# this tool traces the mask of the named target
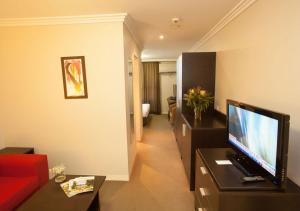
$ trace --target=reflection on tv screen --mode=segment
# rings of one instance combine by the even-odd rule
[[[229,141],[245,153],[256,162],[272,174],[275,175],[276,163],[277,140],[278,126],[278,120],[256,113],[231,105],[229,105]]]

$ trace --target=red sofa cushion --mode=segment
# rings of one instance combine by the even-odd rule
[[[36,176],[32,176],[30,177],[0,177],[0,185],[1,189],[0,194],[0,210],[3,211],[10,211],[17,207],[24,199],[26,199],[38,188],[39,184],[38,177]]]

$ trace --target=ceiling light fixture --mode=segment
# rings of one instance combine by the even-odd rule
[[[171,19],[172,23],[176,25],[178,25],[180,22],[180,18],[176,17],[175,17]]]
[[[180,28],[181,26],[181,24],[182,20],[180,18],[176,17],[175,17],[171,19],[172,27],[175,28]]]
[[[164,35],[160,35],[159,38],[161,40],[165,39],[164,38]]]

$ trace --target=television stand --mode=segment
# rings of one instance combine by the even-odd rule
[[[245,176],[249,177],[258,176],[263,176],[266,174],[253,166],[254,165],[250,164],[249,160],[243,156],[236,154],[232,153],[227,155],[229,160],[231,161],[234,166],[238,168],[241,172],[243,172]]]
[[[241,178],[245,176],[235,165],[217,165],[216,160],[228,160],[228,155],[235,152],[229,148],[199,148],[196,153],[196,163],[195,168],[196,172],[195,179],[195,206],[196,210],[232,211],[234,210],[243,211],[264,211],[268,210],[277,211],[299,211],[300,203],[300,188],[294,183],[291,180],[287,179],[285,189],[281,189],[268,180],[262,182],[244,183]]]

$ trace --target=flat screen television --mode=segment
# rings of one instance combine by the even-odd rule
[[[234,157],[234,163],[239,165],[247,176],[252,176],[256,175],[265,176],[271,180],[275,184],[279,186],[283,185],[286,177],[287,157],[288,152],[289,130],[289,122],[290,118],[289,115],[276,112],[232,100],[227,100],[227,119],[228,139],[229,143],[237,153]]]

